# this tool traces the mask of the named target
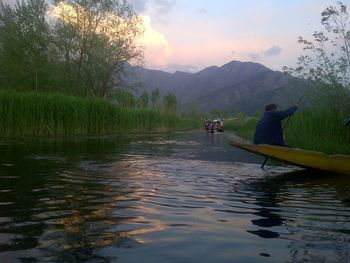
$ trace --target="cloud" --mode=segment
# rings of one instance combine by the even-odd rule
[[[280,47],[273,45],[275,46],[273,46],[262,53],[266,56],[277,56],[281,54],[282,50]]]
[[[160,68],[163,70],[169,72],[177,72],[175,71],[186,72],[193,73],[198,71],[198,68],[192,65],[188,65],[174,64],[170,64]]]
[[[147,0],[128,0],[128,3],[133,6],[133,10],[138,13],[145,11],[147,7]]]
[[[251,53],[247,55],[254,61],[259,61],[260,59],[260,55],[256,53]]]
[[[128,0],[128,3],[132,5],[135,12],[139,14],[146,14],[149,16],[151,16],[153,21],[161,23],[165,23],[166,18],[167,16],[177,4],[177,0]]]
[[[145,60],[146,64],[152,67],[156,67],[157,68],[162,67],[167,64],[167,60],[171,52],[169,44],[165,37],[151,26],[151,20],[149,16],[142,16],[144,29],[144,35],[140,41],[141,45],[145,48]]]
[[[198,13],[202,14],[206,14],[207,12],[207,10],[203,8],[199,9],[198,8]]]
[[[176,0],[152,0],[154,1],[150,1],[150,9],[152,9],[154,13],[154,16],[153,16],[157,23],[158,22],[164,24],[168,23],[167,22],[167,17],[168,15],[176,5]]]
[[[176,5],[176,0],[153,0],[153,4],[155,9],[157,10],[159,14],[166,14],[170,12],[172,8]]]

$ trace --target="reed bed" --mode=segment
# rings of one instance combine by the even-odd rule
[[[311,150],[324,152],[330,154],[350,154],[350,126],[342,126],[342,121],[348,116],[339,112],[335,112],[330,110],[320,109],[319,110],[311,109],[310,110],[302,111],[293,116],[286,127],[285,134],[289,144],[297,147]]]
[[[285,139],[288,144],[294,147],[327,153],[328,154],[350,154],[350,126],[343,126],[342,121],[347,117],[346,113],[343,114],[338,111],[337,112],[326,109],[318,109],[313,108],[302,111],[298,111],[287,123],[285,129]],[[254,135],[256,125],[259,119],[256,117],[252,117],[248,118],[236,118],[229,121],[225,126],[225,128],[233,131],[239,136],[252,140]],[[285,125],[285,120],[283,125]]]
[[[235,134],[241,137],[248,139],[252,141],[253,139],[254,134],[256,125],[258,121],[258,117],[249,117],[239,116],[232,119],[226,121],[224,126],[225,130],[231,130],[235,132]]]
[[[26,93],[4,90],[0,92],[0,136],[12,137],[25,136],[60,135],[99,135],[132,132],[163,131],[193,128],[196,124],[191,120],[182,119],[174,114],[160,112],[156,110],[138,109],[127,109],[121,108],[105,100],[94,98],[85,98],[61,95],[62,94]]]

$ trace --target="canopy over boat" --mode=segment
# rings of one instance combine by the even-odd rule
[[[319,152],[312,151],[295,148],[282,147],[278,146],[263,144],[255,145],[250,143],[246,143],[235,141],[230,141],[231,145],[254,153],[268,157],[299,166],[337,173],[350,175],[350,156],[346,155],[329,155]]]

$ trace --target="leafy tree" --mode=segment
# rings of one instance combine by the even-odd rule
[[[224,118],[222,117],[226,118],[230,116],[231,114],[232,113],[228,110],[218,109],[213,109],[212,111],[211,109],[210,115],[211,113],[211,117],[216,118]]]
[[[117,102],[119,106],[126,108],[134,108],[136,103],[135,100],[134,95],[129,91],[125,89],[121,89],[121,88],[114,91],[113,97]]]
[[[188,110],[188,116],[192,117],[193,118],[199,117],[200,115],[199,106],[198,108],[198,103],[194,101],[195,102],[192,102]]]
[[[138,106],[141,108],[147,108],[149,103],[149,96],[147,91],[145,90],[141,95],[138,100]]]
[[[160,93],[158,88],[154,88],[156,89],[152,90],[151,95],[150,102],[151,100],[151,106],[152,108],[156,108],[158,106],[160,97]]]
[[[313,40],[307,40],[300,36],[298,42],[304,46],[305,54],[299,57],[296,68],[292,68],[284,67],[284,70],[288,73],[294,74],[300,77],[307,78],[318,87],[322,88],[321,92],[317,93],[324,95],[324,98],[328,98],[328,102],[334,106],[335,100],[338,106],[348,104],[349,93],[350,89],[350,23],[349,16],[346,5],[339,1],[337,6],[328,6],[321,14],[321,23],[324,27],[324,31],[317,31],[313,33]]]
[[[171,93],[169,93],[163,97],[162,108],[165,112],[167,112],[176,113],[177,107],[177,100],[175,94]]]
[[[0,1],[0,74],[3,81],[3,85],[13,88],[19,88],[35,90],[48,84],[48,56],[49,28],[45,19],[45,15],[47,10],[47,6],[43,0],[28,0],[19,2],[13,7]]]
[[[64,65],[66,80],[72,90],[76,89],[77,93],[84,95],[91,95],[101,97],[106,97],[119,79],[118,76],[122,72],[122,68],[125,62],[138,60],[142,59],[142,51],[136,44],[136,40],[143,32],[140,25],[141,21],[135,14],[125,0],[53,0],[56,5],[51,13],[56,17],[56,22],[54,28],[54,33],[53,42],[59,55],[58,59]]]

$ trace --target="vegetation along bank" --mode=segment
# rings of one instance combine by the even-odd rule
[[[298,41],[303,47],[305,54],[299,57],[296,68],[284,68],[285,73],[293,75],[307,81],[307,87],[298,102],[291,102],[290,105],[297,104],[301,106],[294,116],[284,122],[283,126],[287,143],[294,147],[324,152],[331,154],[350,154],[350,126],[344,126],[344,120],[350,116],[350,61],[349,14],[345,4],[338,2],[337,6],[328,6],[321,14],[321,22],[324,27],[324,31],[314,32],[312,40],[307,40],[300,36]],[[253,138],[255,127],[262,113],[246,118],[241,114],[237,115],[230,123],[226,123],[225,129],[232,128],[236,134],[249,139]]]
[[[77,97],[58,94],[49,94],[30,92],[0,91],[0,135],[5,137],[20,136],[64,135],[93,135],[110,134],[130,132],[148,132],[177,130],[193,128],[197,125],[191,120],[184,119],[173,113],[168,113],[150,109],[121,108],[108,101],[102,99]]]
[[[129,63],[140,64],[143,59],[143,48],[137,43],[143,33],[142,20],[125,1],[114,0],[105,5],[105,1],[54,1],[50,4],[46,1],[20,1],[12,5],[0,1],[0,136],[85,135],[100,135],[130,132],[165,131],[191,128],[196,124],[177,115],[177,102],[174,94],[160,94],[156,87],[150,95],[140,87],[127,85],[124,67]],[[105,14],[111,14],[106,19]]]
[[[325,108],[309,108],[298,112],[288,120],[285,120],[283,126],[285,127],[284,131],[286,141],[290,146],[311,150],[323,152],[330,154],[350,154],[350,148],[349,144],[350,140],[350,127],[342,125],[342,122],[347,115]],[[244,117],[244,115],[239,115],[225,124],[225,130],[229,129],[239,136],[252,140],[255,131],[255,127],[259,119],[259,113],[253,117]]]

